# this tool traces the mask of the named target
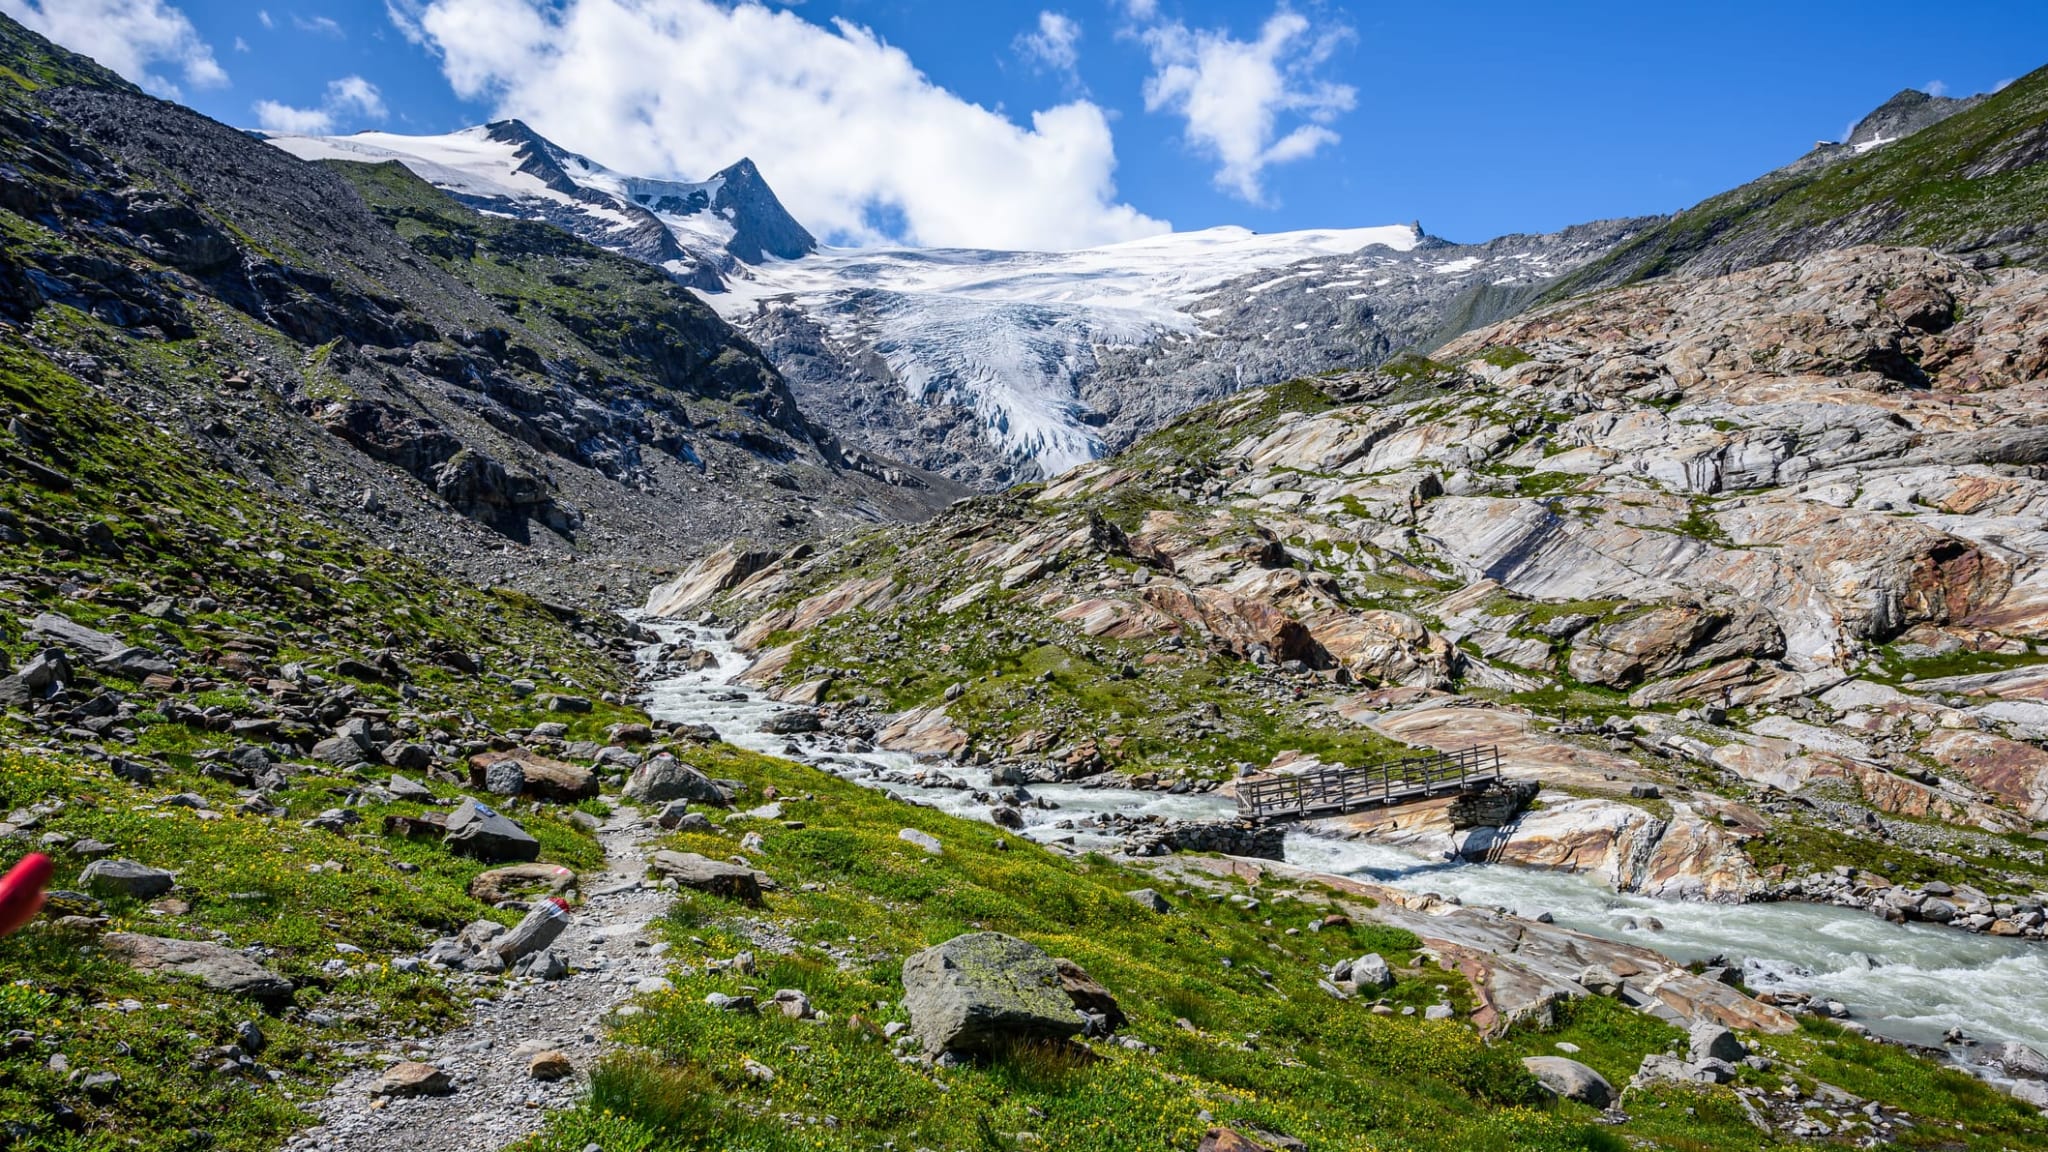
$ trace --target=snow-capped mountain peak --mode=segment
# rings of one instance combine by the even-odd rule
[[[743,159],[702,182],[629,177],[555,144],[514,118],[438,136],[408,136],[374,131],[335,137],[264,134],[271,143],[306,160],[399,161],[423,179],[483,210],[551,222],[590,241],[662,267],[693,288],[718,293],[741,262],[799,258],[816,248],[815,240],[789,215],[751,160]]]

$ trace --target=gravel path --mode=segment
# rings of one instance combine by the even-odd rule
[[[668,964],[645,928],[670,902],[667,894],[643,882],[648,843],[660,830],[638,810],[621,806],[598,832],[608,858],[605,872],[584,875],[585,901],[553,949],[572,965],[572,975],[554,982],[509,977],[496,997],[475,1001],[468,1023],[425,1044],[387,1050],[372,1066],[348,1076],[311,1110],[322,1120],[287,1143],[288,1152],[471,1152],[498,1149],[541,1128],[547,1110],[569,1106],[581,1092],[589,1070],[606,1047],[600,1021],[642,981],[663,976]],[[456,1090],[450,1095],[378,1100],[370,1089],[387,1067],[403,1059],[429,1064],[449,1074]],[[567,1054],[577,1074],[548,1084],[534,1078],[527,1071],[533,1055],[551,1049]]]

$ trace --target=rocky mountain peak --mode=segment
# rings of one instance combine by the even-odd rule
[[[516,171],[536,178],[553,191],[581,199],[599,195],[576,184],[561,165],[560,158],[571,158],[587,166],[589,162],[564,151],[542,136],[521,120],[507,119],[486,124],[486,136],[493,141],[515,145],[518,149],[516,156],[522,161]]]
[[[734,257],[746,263],[758,264],[770,255],[780,259],[797,259],[816,250],[817,240],[791,216],[750,158],[743,158],[714,175],[713,179],[720,186],[712,204],[713,210],[734,224],[736,231],[726,248]]]
[[[1860,151],[1902,138],[1981,103],[1986,98],[1982,94],[1961,98],[1937,96],[1917,89],[1907,89],[1898,93],[1860,120],[1843,143]]]

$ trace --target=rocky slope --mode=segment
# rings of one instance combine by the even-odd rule
[[[2042,224],[2048,212],[2048,68],[2022,77],[1998,93],[1955,101],[1904,91],[1866,117],[1841,144],[1822,144],[1801,160],[1673,216],[1552,286],[1549,299],[1662,276],[1711,276],[1823,251],[1870,243],[1921,245],[1965,256],[1978,268],[2041,263],[2048,255]]]
[[[1117,456],[1030,488],[965,504],[918,532],[885,531],[814,552],[725,551],[653,595],[657,614],[714,610],[746,620],[738,640],[760,654],[748,678],[798,700],[870,701],[881,740],[1063,777],[1114,768],[1164,782],[1385,756],[1392,748],[1502,745],[1512,774],[1548,785],[1539,809],[1504,830],[1469,833],[1440,814],[1352,822],[1354,830],[1450,851],[1595,872],[1632,891],[1741,900],[1834,864],[1971,887],[1968,916],[1931,916],[2002,934],[2040,934],[2044,868],[2035,830],[2048,777],[2036,652],[2048,539],[2039,534],[2048,277],[2026,270],[1985,271],[1927,250],[1860,248],[1714,279],[1630,289],[1536,312],[1452,342],[1441,357],[1259,390],[1197,411]]]
[[[822,523],[918,516],[952,497],[946,486],[849,451],[810,424],[771,365],[694,297],[658,272],[540,225],[483,217],[391,166],[308,164],[179,107],[149,98],[93,65],[5,24],[0,45],[17,77],[0,94],[7,244],[0,262],[0,311],[6,342],[191,442],[196,451],[271,493],[400,551],[439,558],[480,579],[507,579],[555,595],[590,595],[612,565],[641,566],[698,538],[747,527],[803,536]],[[38,443],[36,405],[14,409],[11,458],[66,469]]]

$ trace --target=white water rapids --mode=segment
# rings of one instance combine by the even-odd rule
[[[1295,865],[1531,915],[1548,911],[1560,926],[1653,949],[1684,962],[1721,955],[1745,965],[1745,981],[1754,989],[1785,988],[1840,1001],[1871,1031],[1932,1045],[1954,1026],[1973,1038],[2020,1040],[2048,1053],[2048,946],[1923,925],[1895,925],[1864,912],[1800,903],[1730,905],[1666,901],[1616,893],[1590,877],[1504,866],[1433,861],[1391,847],[1295,831],[1286,840],[1287,859]],[[681,640],[718,657],[718,667],[657,681],[648,686],[648,711],[662,721],[711,725],[728,742],[754,751],[795,757],[857,783],[878,787],[954,814],[987,821],[991,807],[973,799],[973,791],[993,790],[987,770],[959,764],[933,765],[901,752],[850,753],[827,750],[816,736],[785,736],[762,731],[766,720],[786,707],[731,682],[749,663],[719,632],[648,621],[666,640]],[[1235,807],[1220,796],[1031,784],[1030,795],[1058,805],[1054,810],[1025,807],[1025,835],[1041,842],[1069,838],[1079,847],[1115,848],[1115,838],[1055,826],[1056,822],[1110,811],[1188,819],[1225,819]],[[936,769],[972,788],[932,788],[901,782],[901,776]]]

